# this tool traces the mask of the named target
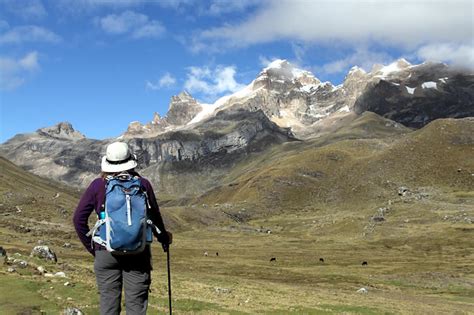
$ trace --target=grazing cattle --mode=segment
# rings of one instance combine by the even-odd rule
[[[318,260],[322,263],[324,263],[324,260],[325,259],[321,258]]]
[[[362,266],[367,266],[368,265],[367,261],[363,261],[362,264]]]
[[[220,253],[216,252],[216,256],[219,256],[219,254]]]
[[[276,258],[274,257],[273,256],[270,260],[270,262],[276,262]]]
[[[204,252],[204,256],[208,257],[206,256],[208,256],[208,252],[206,252],[208,251]]]

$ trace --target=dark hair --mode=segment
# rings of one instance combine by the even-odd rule
[[[128,170],[119,172],[102,172],[100,173],[100,177],[104,179],[108,176],[115,176],[123,173],[127,173],[133,176],[137,176],[141,177],[139,173],[134,170],[136,169],[132,169]]]

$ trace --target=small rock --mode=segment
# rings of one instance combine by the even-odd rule
[[[7,272],[12,273],[16,271],[16,269],[12,267],[8,267],[10,268],[7,268]]]
[[[359,289],[358,288],[357,293],[367,294],[368,292],[369,291],[365,288],[363,287]]]
[[[66,274],[65,273],[61,271],[62,272],[56,272],[54,275],[54,277],[59,277],[66,278]]]
[[[385,221],[385,218],[383,216],[377,215],[378,216],[373,216],[372,219],[372,221],[377,222],[381,222]]]
[[[66,242],[66,243],[63,244],[62,247],[67,248],[71,248],[71,243]]]
[[[36,270],[42,274],[46,273],[45,272],[45,268],[42,266],[38,266],[37,268],[38,269]]]
[[[72,301],[73,299],[71,297],[67,297],[66,301],[67,300],[68,301]]]
[[[28,262],[24,261],[25,260],[21,260],[18,262],[18,266],[23,269],[27,267],[28,266]]]
[[[41,258],[57,262],[57,258],[56,254],[47,246],[42,245],[38,246],[35,246],[32,251],[30,255],[32,256]]]
[[[226,288],[222,288],[216,287],[215,290],[215,292],[221,294],[221,293],[226,294],[231,292],[233,290]]]
[[[409,189],[407,188],[408,187],[402,186],[398,188],[398,195],[401,196],[406,196],[409,191]]]
[[[83,315],[84,313],[79,309],[74,307],[70,307],[70,308],[65,309],[62,314],[65,315]]]

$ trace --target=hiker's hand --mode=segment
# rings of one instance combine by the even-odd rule
[[[172,239],[173,239],[172,233],[167,231],[165,235],[163,235],[159,241],[161,242],[164,252],[167,252],[170,244],[172,243]]]

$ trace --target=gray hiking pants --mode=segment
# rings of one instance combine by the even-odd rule
[[[136,255],[126,256],[115,256],[105,250],[99,250],[95,252],[95,258],[94,267],[100,298],[100,315],[119,315],[121,310],[122,284],[125,292],[125,306],[127,315],[143,315],[147,313],[148,299],[148,294],[151,281],[151,255],[148,247],[144,252]]]

